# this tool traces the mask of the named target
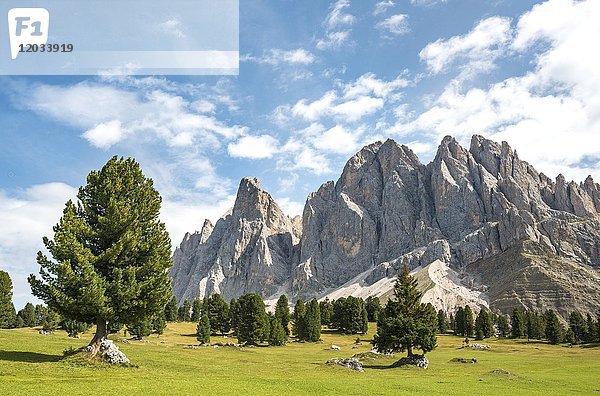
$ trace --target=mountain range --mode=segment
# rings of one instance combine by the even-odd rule
[[[475,134],[468,150],[450,136],[444,137],[432,162],[423,165],[411,149],[390,139],[366,146],[348,160],[338,181],[328,181],[308,196],[302,216],[289,218],[256,178],[247,177],[241,180],[233,208],[214,224],[207,219],[199,232],[188,233],[174,253],[172,273],[174,293],[179,301],[220,293],[226,300],[253,291],[270,301],[285,293],[292,301],[298,298],[335,298],[346,295],[389,297],[396,274],[405,264],[415,274],[424,293],[424,299],[438,308],[453,309],[458,305],[486,306],[494,310],[507,313],[515,307],[556,310],[565,318],[572,309],[595,313],[600,305],[600,186],[589,176],[583,183],[569,182],[560,174],[554,181],[521,159],[506,142],[497,143]]]

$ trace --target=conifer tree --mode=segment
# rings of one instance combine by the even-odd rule
[[[134,160],[114,157],[99,171],[93,171],[88,175],[87,184],[79,189],[77,202],[68,201],[59,222],[54,228],[54,239],[44,238],[43,243],[54,259],[53,261],[38,251],[37,260],[40,266],[40,279],[33,275],[28,278],[33,294],[46,302],[48,306],[67,318],[96,324],[96,333],[90,343],[93,356],[97,353],[100,343],[108,334],[107,323],[113,321],[131,324],[147,320],[162,312],[171,295],[171,283],[168,272],[171,265],[171,243],[164,224],[159,219],[161,200],[159,193],[154,189],[152,180],[146,178]]]
[[[14,305],[12,301],[13,289],[12,281],[8,273],[0,270],[0,328],[12,328],[16,326],[17,318]]]
[[[480,340],[486,338],[492,337],[494,334],[494,327],[491,313],[485,309],[482,309],[476,319],[475,324],[475,333],[476,339]]]
[[[81,333],[83,333],[90,329],[92,325],[88,323],[80,322],[75,320],[69,319],[62,319],[59,324],[61,328],[67,332],[68,336],[73,337],[77,337]]]
[[[380,300],[378,297],[370,296],[365,300],[365,307],[367,311],[368,317],[368,321],[371,322],[377,322],[377,319],[380,312],[382,308],[381,305]]]
[[[133,324],[127,324],[127,331],[137,340],[141,340],[145,337],[151,335],[153,328],[151,319],[145,319],[141,321]]]
[[[285,345],[287,336],[282,325],[281,319],[275,315],[271,321],[269,341],[269,345],[274,346],[280,346]]]
[[[330,327],[331,325],[331,318],[333,311],[333,305],[329,299],[325,297],[325,300],[321,301],[319,305],[321,316],[321,322],[323,326],[327,326]]]
[[[319,341],[321,333],[321,326],[320,311],[318,302],[314,299],[309,302],[309,303],[306,309],[306,313],[305,318],[306,325],[305,338],[300,340],[311,342]]]
[[[276,304],[275,312],[275,316],[280,322],[284,331],[286,339],[290,333],[289,326],[290,318],[289,301],[285,295],[281,295],[278,300]]]
[[[229,332],[231,327],[230,322],[229,306],[226,301],[222,298],[220,294],[216,293],[211,296],[208,301],[208,312],[209,318],[211,325],[211,332],[214,334],[220,333],[223,335]]]
[[[387,303],[384,313],[379,319],[377,333],[373,340],[373,345],[381,352],[403,351],[407,350],[408,356],[413,356],[413,348],[421,349],[424,354],[436,348],[437,313],[431,304],[426,305],[420,302],[422,294],[417,287],[417,280],[409,275],[408,267],[404,266],[403,270],[399,273],[394,288],[394,298]]]
[[[178,320],[178,311],[177,300],[175,296],[172,296],[171,298],[165,307],[164,312],[165,319],[170,322],[173,322]]]
[[[296,302],[293,314],[293,321],[294,319],[293,328],[293,332],[300,341],[306,339],[306,323],[305,319],[306,313],[306,306],[303,300],[300,299]]]
[[[191,322],[199,322],[201,317],[202,305],[202,300],[199,298],[195,298],[193,301],[192,306]]]
[[[582,314],[578,311],[573,311],[569,317],[569,327],[573,332],[575,340],[573,343],[579,343],[585,340],[587,332],[587,327],[586,322]]]
[[[464,308],[460,306],[459,307],[456,312],[455,321],[455,334],[461,336],[466,335],[466,324]]]
[[[576,336],[572,328],[569,327],[565,334],[564,339],[563,341],[571,345],[573,345],[577,343]]]
[[[178,321],[183,322],[189,322],[190,320],[191,303],[187,300],[184,300],[183,304],[179,307],[178,312]]]
[[[525,320],[522,312],[518,307],[513,309],[513,313],[511,319],[511,336],[514,338],[522,338],[525,334]]]
[[[546,326],[546,337],[551,344],[558,344],[563,341],[564,333],[561,325],[557,315],[553,310],[549,310],[545,312]]]
[[[510,326],[507,317],[503,314],[501,314],[497,316],[497,323],[498,333],[500,337],[504,337],[504,338],[508,337],[511,333],[511,331]]]
[[[202,310],[201,319],[197,326],[196,333],[196,337],[200,344],[206,344],[210,343],[211,328],[208,314],[206,310]]]
[[[18,316],[22,318],[24,327],[34,327],[36,324],[35,311],[35,307],[30,303],[26,303],[26,304],[23,309],[19,311]]]
[[[239,323],[240,309],[239,302],[234,297],[230,302],[229,308],[230,307],[229,313],[230,311],[230,325],[233,332],[237,334],[238,330]]]
[[[446,315],[443,309],[440,309],[437,314],[437,324],[438,322],[437,328],[439,333],[442,334],[446,333],[448,329],[448,324],[446,319]]]
[[[586,333],[585,342],[594,342],[596,337],[597,331],[597,324],[590,313],[587,313],[586,318],[586,328],[587,332]]]
[[[159,336],[163,334],[166,327],[166,321],[164,317],[164,314],[159,314],[154,318],[153,318],[151,323],[152,329],[153,332]]]
[[[464,318],[465,328],[465,335],[469,337],[473,337],[474,335],[474,318],[473,313],[470,307],[471,306],[466,305],[464,308],[464,314],[465,320]]]
[[[238,327],[238,341],[243,344],[254,345],[264,338],[265,325],[265,321],[267,321],[264,303],[262,299],[258,294],[252,293],[241,296],[238,300],[240,308],[240,313]]]

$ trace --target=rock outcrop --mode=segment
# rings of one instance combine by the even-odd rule
[[[292,298],[320,297],[360,280],[362,290],[392,277],[405,265],[412,269],[425,267],[439,259],[468,282],[464,286],[482,291],[490,307],[507,310],[519,305],[544,309],[553,307],[563,314],[576,307],[588,313],[600,304],[600,186],[589,177],[583,183],[567,182],[561,174],[553,181],[524,161],[504,142],[500,144],[474,135],[468,150],[451,137],[443,138],[434,159],[425,166],[408,147],[389,140],[368,145],[350,158],[337,182],[326,182],[315,192],[309,195],[301,218],[290,219],[280,209],[268,193],[261,189],[256,179],[246,178],[242,180],[234,208],[213,226],[207,220],[199,233],[187,234],[174,256],[173,278],[175,294],[181,300],[218,292],[229,298],[248,292],[257,292],[268,298],[283,292]]]

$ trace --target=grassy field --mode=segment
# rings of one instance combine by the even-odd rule
[[[237,349],[229,347],[188,349],[184,346],[195,344],[195,325],[191,323],[171,323],[162,337],[151,336],[146,340],[118,344],[137,367],[124,368],[83,366],[62,357],[65,349],[85,345],[92,335],[86,333],[80,340],[67,337],[63,331],[49,336],[39,335],[35,329],[0,330],[0,395],[76,395],[83,394],[156,395],[187,394],[212,395],[291,395],[300,394],[337,395],[442,394],[449,395],[514,394],[543,395],[600,393],[600,346],[580,347],[551,346],[543,343],[507,340],[485,340],[491,347],[491,351],[476,351],[461,349],[461,339],[453,336],[438,336],[438,348],[429,354],[430,365],[427,370],[412,368],[389,368],[399,356],[366,362],[364,373],[322,364],[332,357],[350,357],[355,353],[368,351],[370,347],[367,341],[374,334],[372,329],[358,349],[351,349],[357,337],[323,333],[323,343],[310,344],[292,343],[283,347],[261,347]],[[451,358],[478,358],[478,364],[451,363]],[[213,337],[212,342],[225,342],[234,340]],[[341,351],[329,350],[331,344],[340,345]]]

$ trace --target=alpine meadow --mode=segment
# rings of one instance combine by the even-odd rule
[[[529,0],[488,2],[473,0],[321,0],[305,2],[259,0],[131,1],[111,3],[52,0],[37,8],[22,8],[16,0],[5,0],[0,28],[9,32],[0,57],[0,395],[528,395],[600,394],[600,77],[600,0]]]

